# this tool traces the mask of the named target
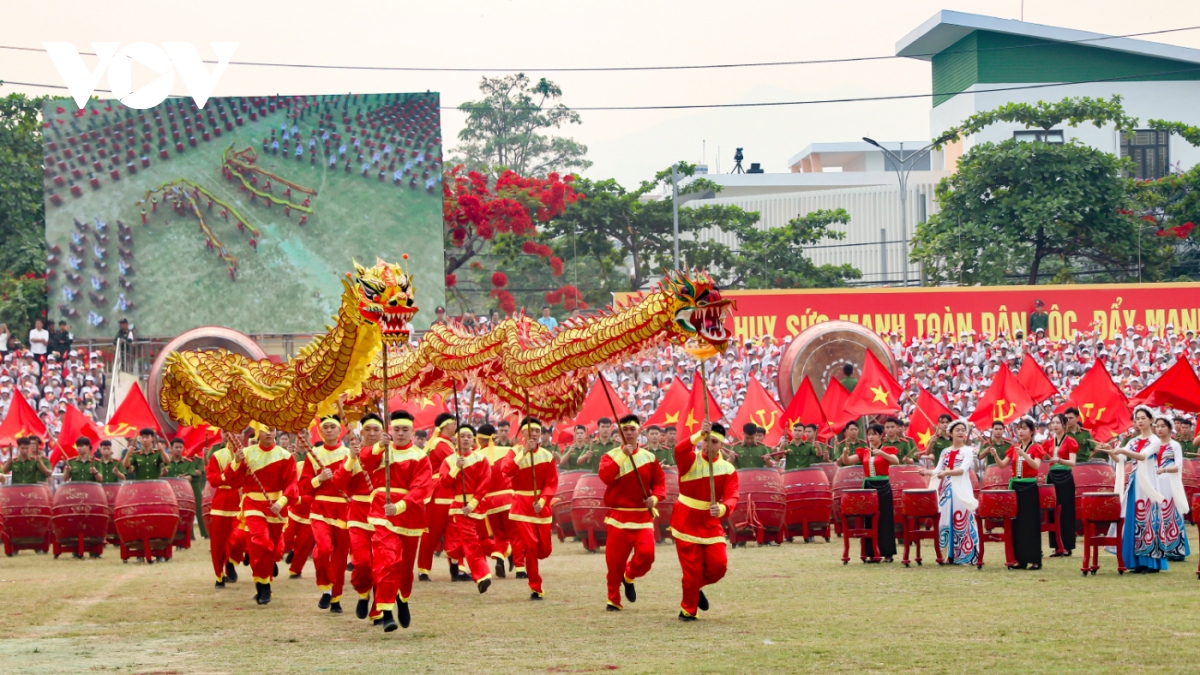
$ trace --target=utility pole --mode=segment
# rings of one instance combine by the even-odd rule
[[[671,165],[672,190],[673,212],[674,261],[674,269],[680,270],[679,218],[679,209],[678,200],[679,196],[678,185],[678,163]]]

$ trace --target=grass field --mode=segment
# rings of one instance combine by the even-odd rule
[[[167,161],[152,153],[151,166],[113,182],[104,171],[100,189],[93,189],[83,180],[83,196],[75,198],[62,188],[63,206],[47,205],[47,241],[63,250],[50,291],[51,319],[62,318],[60,310],[74,219],[93,225],[96,217],[110,225],[106,273],[93,268],[95,233],[91,230],[84,248],[79,297],[72,304],[80,316],[69,320],[76,337],[112,337],[119,317],[127,316],[143,336],[171,336],[200,325],[217,324],[248,332],[309,332],[321,330],[340,304],[341,280],[352,269],[351,258],[370,266],[378,255],[394,262],[407,252],[416,283],[421,311],[414,324],[425,328],[433,318],[433,307],[444,304],[441,193],[403,187],[371,177],[361,177],[358,161],[349,174],[339,166],[328,170],[324,153],[319,151],[315,166],[308,162],[307,141],[316,121],[311,117],[301,124],[305,153],[303,161],[262,152],[261,140],[286,119],[282,108],[245,125],[179,153],[172,147]],[[256,252],[248,243],[250,236],[219,217],[219,206],[205,217],[228,251],[238,259],[237,281],[231,281],[224,261],[207,248],[196,217],[176,215],[159,194],[160,205],[143,228],[138,203],[148,189],[185,177],[230,203],[261,233]],[[300,228],[298,211],[285,218],[281,207],[267,208],[261,200],[251,203],[248,195],[221,175],[222,153],[233,142],[239,150],[249,147],[258,152],[259,167],[317,191],[307,223]],[[115,309],[118,288],[116,220],[134,228],[134,291],[124,293],[137,307],[124,313]],[[108,280],[103,307],[88,300],[92,275]],[[48,118],[70,117],[74,102],[48,101]],[[90,310],[105,316],[106,325],[94,329],[85,322]],[[53,114],[59,104],[69,111],[64,115]],[[276,185],[274,194],[281,197],[283,188]],[[304,196],[293,192],[295,203]]]
[[[315,672],[562,673],[970,672],[1197,672],[1200,630],[1192,627],[1200,601],[1194,558],[1159,575],[1116,575],[1115,558],[1105,555],[1098,576],[1081,579],[1078,557],[1049,560],[1041,572],[1006,571],[993,556],[983,570],[926,566],[840,564],[840,541],[732,550],[727,579],[707,591],[713,607],[696,623],[677,621],[680,573],[673,546],[659,545],[654,570],[638,584],[639,600],[621,613],[604,612],[604,559],[567,540],[544,563],[546,601],[531,604],[524,580],[501,579],[482,597],[468,584],[449,584],[443,560],[435,561],[435,582],[416,585],[412,628],[387,635],[353,617],[353,593],[347,593],[347,612],[339,617],[319,610],[310,562],[301,581],[278,580],[270,606],[254,606],[248,568],[241,568],[244,582],[214,591],[205,541],[166,564],[123,564],[111,548],[100,561],[57,559],[25,553],[0,561],[0,587],[6,610],[0,613],[0,666],[5,673],[311,673]]]

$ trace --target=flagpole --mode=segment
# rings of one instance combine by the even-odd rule
[[[701,369],[699,381],[704,402],[704,422],[709,424],[709,408],[708,393],[704,381],[706,367],[705,360],[701,359],[700,362]],[[715,481],[715,460],[709,458],[709,470],[708,479],[710,491],[710,507],[716,504]],[[704,446],[702,450],[701,456],[704,457],[708,454],[708,443],[710,439],[710,434],[706,432],[703,442]]]
[[[597,371],[598,383],[603,389],[615,422],[616,422],[618,417],[613,400],[609,391],[609,386],[602,372]],[[631,453],[630,460],[633,467],[632,472],[636,477],[644,501],[647,497],[645,486],[641,475],[636,464],[633,460],[633,456]],[[618,421],[617,425],[622,447],[625,443],[623,436],[623,430]],[[647,510],[653,517],[653,511],[647,506]],[[634,455],[637,451],[637,447],[635,442]]]

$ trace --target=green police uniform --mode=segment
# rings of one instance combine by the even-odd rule
[[[944,437],[938,436],[933,441],[930,448],[933,457],[933,461],[935,465],[940,459],[941,454],[944,450],[952,445],[952,439]]]
[[[1076,462],[1085,462],[1089,460],[1096,446],[1096,443],[1089,430],[1080,427],[1078,431],[1072,432],[1067,429],[1066,434],[1074,439],[1079,447],[1076,458]]]
[[[1178,440],[1184,457],[1194,457],[1196,454],[1196,445],[1193,439],[1187,439],[1185,440]]]
[[[123,479],[116,474],[121,468],[120,461],[114,458],[107,461],[101,460],[96,460],[96,466],[100,473],[101,483],[114,483],[119,482]]]
[[[787,457],[787,466],[790,468],[807,468],[820,461],[817,449],[814,443],[806,441],[796,442],[785,445],[784,449],[788,451]]]
[[[203,496],[203,490],[206,483],[205,470],[205,461],[202,454],[198,454],[191,459],[192,469],[191,480],[194,496],[195,504],[202,504]],[[201,537],[208,539],[208,536],[203,518],[197,518],[196,521]]]
[[[144,454],[140,453],[133,454],[130,459],[130,465],[133,470],[133,480],[156,480],[160,478],[165,461],[161,453],[157,451],[153,451]]]
[[[39,468],[37,459],[17,459],[12,461],[11,466],[11,484],[15,485],[20,484],[27,484],[42,483],[46,481],[46,476]]]
[[[663,447],[652,450],[651,451],[659,462],[661,466],[670,466],[674,464],[673,448]]]
[[[898,456],[902,463],[906,459],[912,459],[915,463],[917,453],[915,444],[912,440],[899,435],[896,439],[889,439],[885,437],[882,443],[883,446],[892,447],[896,448]]]
[[[848,376],[840,380],[840,382],[845,388],[848,392],[852,392],[858,382],[858,378],[852,376]]]
[[[191,479],[194,468],[194,463],[189,459],[181,459],[177,461],[173,460],[166,461],[161,472],[161,477],[178,477]]]
[[[608,452],[621,446],[615,440],[615,436],[608,442],[596,441],[589,446],[592,454],[589,460],[584,464],[578,464],[577,460],[589,451],[588,447],[583,448],[572,453],[569,465],[571,469],[582,469],[594,473],[598,473],[599,466],[601,458]]]
[[[763,468],[767,467],[764,456],[772,452],[771,448],[765,445],[756,443],[751,445],[741,444],[734,446],[733,449],[738,455],[734,463],[737,468]]]
[[[1012,446],[1005,438],[997,442],[994,442],[990,440],[982,442],[980,445],[979,457],[984,459],[986,465],[992,465],[996,464],[998,460],[990,455],[988,451],[994,448],[998,457],[1003,457],[1008,448]]]
[[[67,465],[70,470],[69,480],[72,482],[99,482],[99,477],[92,474],[91,469],[94,468],[99,471],[99,466],[86,458],[78,457],[67,461]]]

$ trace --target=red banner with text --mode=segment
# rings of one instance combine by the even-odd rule
[[[1071,339],[1077,331],[1086,334],[1097,329],[1106,340],[1130,327],[1145,327],[1161,335],[1168,324],[1178,332],[1200,329],[1200,283],[1167,283],[1163,284],[1116,284],[968,287],[722,291],[722,296],[737,300],[728,328],[741,340],[758,339],[767,334],[779,339],[797,334],[816,323],[836,319],[857,322],[885,336],[894,331],[903,341],[916,337],[938,337],[947,333],[956,339],[963,333],[981,333],[994,337],[1002,333],[1012,338],[1018,330],[1027,335],[1036,300],[1044,302],[1046,337],[1051,340]]]

